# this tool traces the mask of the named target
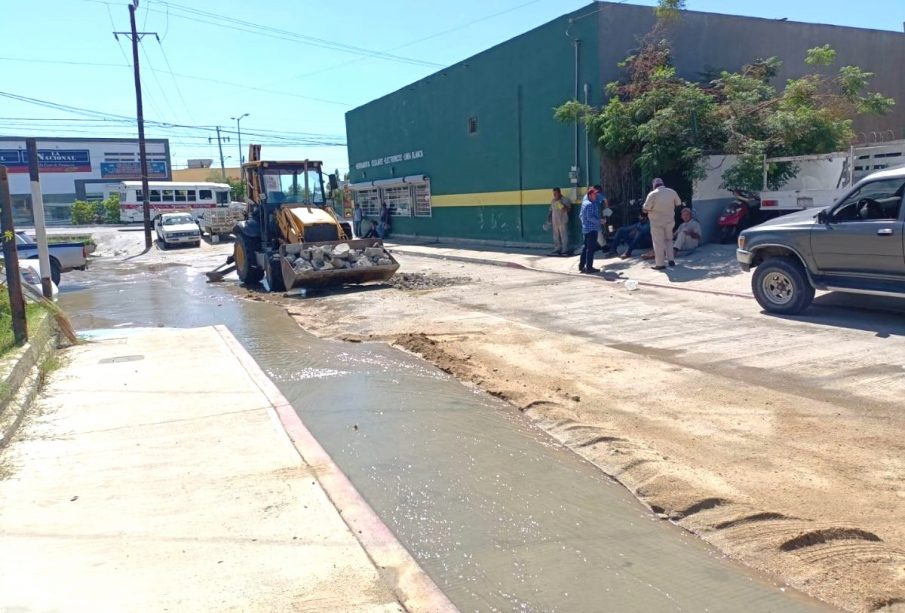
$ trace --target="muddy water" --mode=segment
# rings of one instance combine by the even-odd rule
[[[820,606],[789,590],[784,590],[720,557],[700,541],[651,516],[632,496],[597,470],[532,427],[507,405],[462,385],[420,360],[384,345],[360,345],[316,339],[300,330],[281,308],[238,298],[245,292],[234,287],[205,285],[198,269],[165,266],[148,274],[97,267],[88,273],[76,273],[60,301],[79,329],[133,327],[227,325],[292,403],[302,419],[385,522],[456,605],[464,611],[778,611],[819,610]]]

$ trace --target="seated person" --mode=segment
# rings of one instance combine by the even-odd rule
[[[702,237],[702,229],[698,221],[694,219],[691,209],[686,207],[682,209],[681,214],[682,222],[676,231],[674,238],[674,252],[676,255],[681,251],[691,252],[700,245]]]
[[[633,250],[639,248],[650,248],[652,245],[649,221],[646,212],[641,212],[638,222],[620,228],[613,237],[607,246],[607,251],[604,257],[612,257],[616,255],[620,245],[626,244],[627,249],[621,257],[624,259],[630,257]]]

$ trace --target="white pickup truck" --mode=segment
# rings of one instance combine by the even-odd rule
[[[198,224],[201,230],[202,235],[207,234],[211,237],[211,242],[216,243],[223,239],[227,238],[237,223],[245,219],[245,204],[234,202],[227,207],[219,207],[206,209],[201,212],[197,217]]]
[[[88,249],[85,243],[50,243],[49,248],[51,275],[51,279],[56,285],[60,286],[61,273],[73,270],[84,270],[87,265]],[[22,232],[16,232],[16,247],[19,258],[25,260],[35,260],[39,258],[37,245],[32,237]]]

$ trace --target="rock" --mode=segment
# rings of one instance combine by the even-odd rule
[[[379,258],[384,256],[384,249],[377,247],[369,247],[364,250],[365,255],[369,258]]]
[[[389,258],[383,257],[382,257],[377,260],[377,265],[383,266],[387,266],[392,264],[392,262]]]
[[[351,249],[349,245],[345,243],[341,243],[333,247],[333,256],[338,257],[345,258],[349,256]]]

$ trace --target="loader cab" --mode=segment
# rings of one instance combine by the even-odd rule
[[[262,201],[270,205],[304,205],[322,207],[326,204],[324,184],[321,168],[319,162],[304,162],[299,165],[295,164],[281,164],[269,163],[261,169]]]

